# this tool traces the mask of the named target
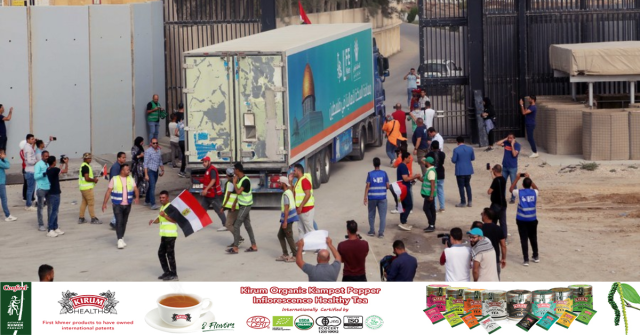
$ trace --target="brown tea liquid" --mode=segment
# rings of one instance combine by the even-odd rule
[[[182,295],[172,295],[174,296],[169,296],[159,301],[161,305],[169,307],[180,308],[191,307],[199,304],[200,302],[196,299],[190,296]]]

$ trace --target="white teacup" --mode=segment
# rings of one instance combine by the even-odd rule
[[[168,294],[161,296],[157,299],[158,310],[161,318],[166,324],[176,327],[184,327],[197,324],[199,319],[207,313],[212,306],[212,303],[210,299],[204,298],[204,299],[197,295],[193,294]],[[160,301],[171,296],[187,296],[196,299],[199,303],[190,307],[171,307],[160,304]]]

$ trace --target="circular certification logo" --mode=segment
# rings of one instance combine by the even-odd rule
[[[295,327],[301,330],[308,330],[312,328],[314,324],[313,318],[307,315],[301,315],[296,318],[294,323]]]
[[[383,326],[384,322],[382,318],[378,316],[374,315],[367,317],[366,321],[365,319],[365,324],[368,328],[373,329],[377,329]]]

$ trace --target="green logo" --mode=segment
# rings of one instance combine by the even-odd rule
[[[31,282],[1,282],[2,290],[0,293],[1,315],[0,334],[31,334]]]
[[[275,327],[293,327],[293,317],[291,316],[273,316],[273,322],[272,326]]]
[[[313,318],[307,315],[301,315],[296,318],[294,323],[296,328],[300,329],[301,330],[308,330],[312,328],[314,324],[313,319]]]
[[[383,319],[378,316],[374,315],[367,317],[366,321],[365,322],[366,326],[371,329],[377,329],[383,326],[384,322]]]

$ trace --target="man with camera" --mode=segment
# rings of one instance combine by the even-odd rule
[[[442,253],[440,260],[440,264],[445,266],[445,281],[450,282],[469,282],[470,280],[471,249],[462,243],[463,233],[461,229],[456,227],[450,230],[450,234],[440,234],[437,236],[442,238],[442,242],[448,246]]]
[[[506,193],[506,180],[502,173],[502,165],[496,164],[491,170],[493,180],[491,185],[487,192],[490,196],[491,202],[490,208],[493,210],[495,215],[493,223],[499,222],[503,232],[505,239],[508,237],[506,213],[507,208]]]
[[[358,227],[357,222],[353,220],[349,220],[346,225],[347,233],[346,240],[339,243],[337,248],[338,252],[342,258],[341,260],[344,264],[343,275],[342,282],[356,281],[367,281],[366,274],[365,263],[369,250],[369,246],[367,241],[364,241],[358,233]]]
[[[506,181],[509,177],[512,183],[515,181],[518,168],[518,158],[521,148],[520,144],[516,142],[515,136],[513,133],[509,133],[507,137],[495,143],[498,146],[503,146],[504,150],[504,154],[502,164],[502,174]],[[515,198],[512,194],[510,202],[512,204],[516,203],[515,202]]]
[[[524,260],[523,265],[529,266],[528,246],[529,240],[533,251],[533,262],[538,264],[539,260],[537,238],[537,228],[538,222],[536,212],[536,206],[538,195],[538,189],[531,179],[528,173],[522,173],[517,175],[516,180],[511,184],[510,191],[518,200],[518,206],[516,220],[520,237]],[[521,177],[524,177],[523,184],[523,189],[514,189]]]

